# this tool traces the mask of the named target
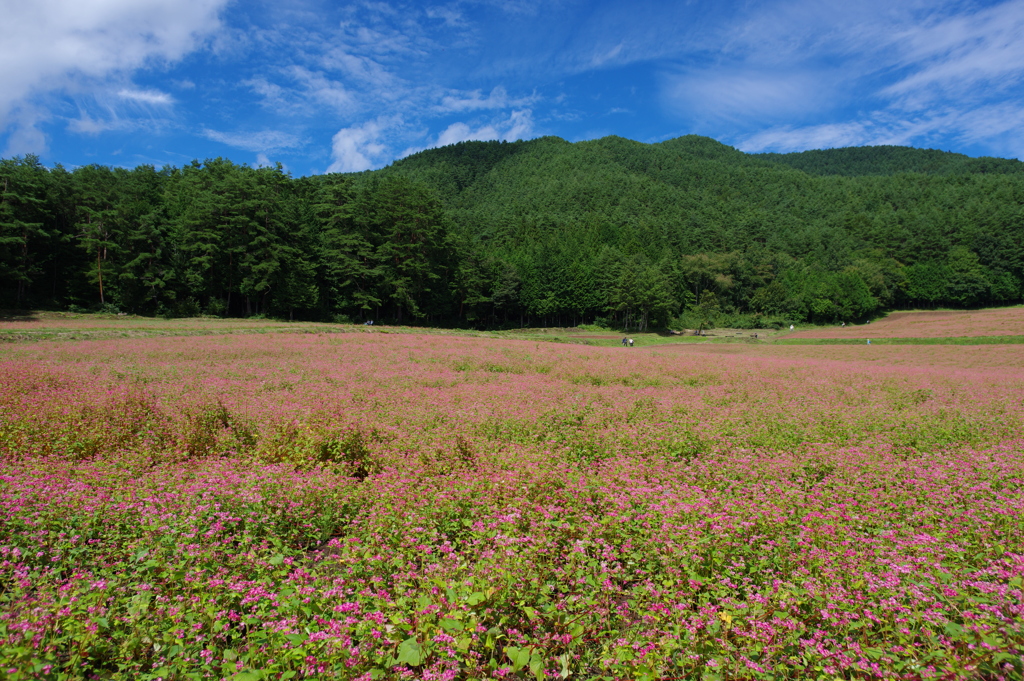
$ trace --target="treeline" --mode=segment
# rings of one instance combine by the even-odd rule
[[[573,144],[552,137],[517,143],[469,142],[420,153],[373,173],[292,178],[280,168],[253,168],[219,159],[173,168],[43,167],[35,157],[0,160],[0,307],[109,309],[140,314],[249,316],[458,325],[567,325],[601,320],[634,326],[663,325],[683,314],[685,323],[708,323],[721,314],[753,326],[790,321],[856,320],[895,307],[948,305],[966,307],[1018,302],[1024,292],[1024,163],[896,147],[874,147],[779,155],[747,155],[709,139],[690,136],[650,146],[615,137]]]
[[[255,314],[324,319],[336,314],[432,321],[451,318],[457,259],[440,204],[427,188],[397,177],[373,182],[356,191],[352,177],[336,175],[293,180],[279,168],[253,168],[218,159],[179,168],[138,167],[132,170],[88,165],[69,172],[60,167],[49,170],[32,157],[0,161],[0,230],[0,278],[7,307],[72,306],[142,314],[251,316]]]

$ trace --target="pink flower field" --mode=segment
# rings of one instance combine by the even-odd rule
[[[980,365],[957,364],[941,346],[914,346],[918,361],[901,361],[898,346],[870,356],[845,354],[860,347],[697,346],[636,349],[380,332],[343,334],[289,333],[9,344],[0,348],[0,678],[12,679],[781,679],[1020,679],[1024,662],[1024,356],[988,354]]]
[[[798,331],[787,336],[791,338],[902,338],[968,337],[989,336],[1024,336],[1024,307],[1019,307],[961,311],[948,310],[942,311],[927,311],[895,312],[869,324],[859,325],[850,324],[845,327],[821,328]]]

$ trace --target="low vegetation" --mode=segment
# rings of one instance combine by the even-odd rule
[[[688,344],[625,348],[405,333],[280,333],[5,344],[0,351],[0,674],[9,679],[540,679],[1019,678],[1024,671],[1024,441],[1024,374],[1020,362],[973,369],[929,365],[916,346],[916,366],[896,365],[882,346],[874,362],[851,361],[843,354],[869,348]]]

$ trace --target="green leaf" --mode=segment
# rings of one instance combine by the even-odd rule
[[[569,667],[569,653],[564,653],[557,658],[560,665],[561,669],[559,673],[560,678],[564,679],[568,678],[571,674]]]
[[[284,557],[282,554],[277,554],[270,558],[269,562],[271,565],[278,566],[283,563]]]
[[[516,672],[530,664],[531,658],[531,648],[528,646],[523,648],[519,648],[514,646],[507,646],[504,650],[506,654],[509,658],[512,664],[513,670]]]
[[[240,672],[233,677],[233,681],[261,681],[264,677],[263,672],[253,671],[243,671],[245,672]]]
[[[538,680],[542,679],[545,676],[544,671],[544,664],[545,662],[542,651],[535,649],[531,655],[529,666],[530,666],[530,670]]]
[[[519,650],[513,665],[514,670],[518,670],[523,668],[530,664],[531,656],[531,652],[529,647],[526,647]]]
[[[413,636],[402,642],[398,648],[398,653],[397,662],[400,664],[404,663],[413,666],[420,666],[423,662],[423,652],[421,644]]]
[[[445,618],[440,619],[440,626],[448,632],[455,632],[462,631],[464,627],[463,623],[453,619]]]

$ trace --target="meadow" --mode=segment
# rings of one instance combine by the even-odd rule
[[[379,330],[332,334],[313,326],[280,331],[131,337],[132,324],[115,320],[130,337],[7,343],[0,347],[0,676],[9,679],[606,679],[1019,679],[1024,672],[1024,355],[1020,346],[795,346],[682,342],[630,348]]]
[[[1024,330],[1024,307],[1013,307],[971,310],[948,310],[893,312],[869,324],[850,324],[844,327],[816,328],[797,331],[788,337],[795,338],[920,338],[1006,336],[1020,336]]]

